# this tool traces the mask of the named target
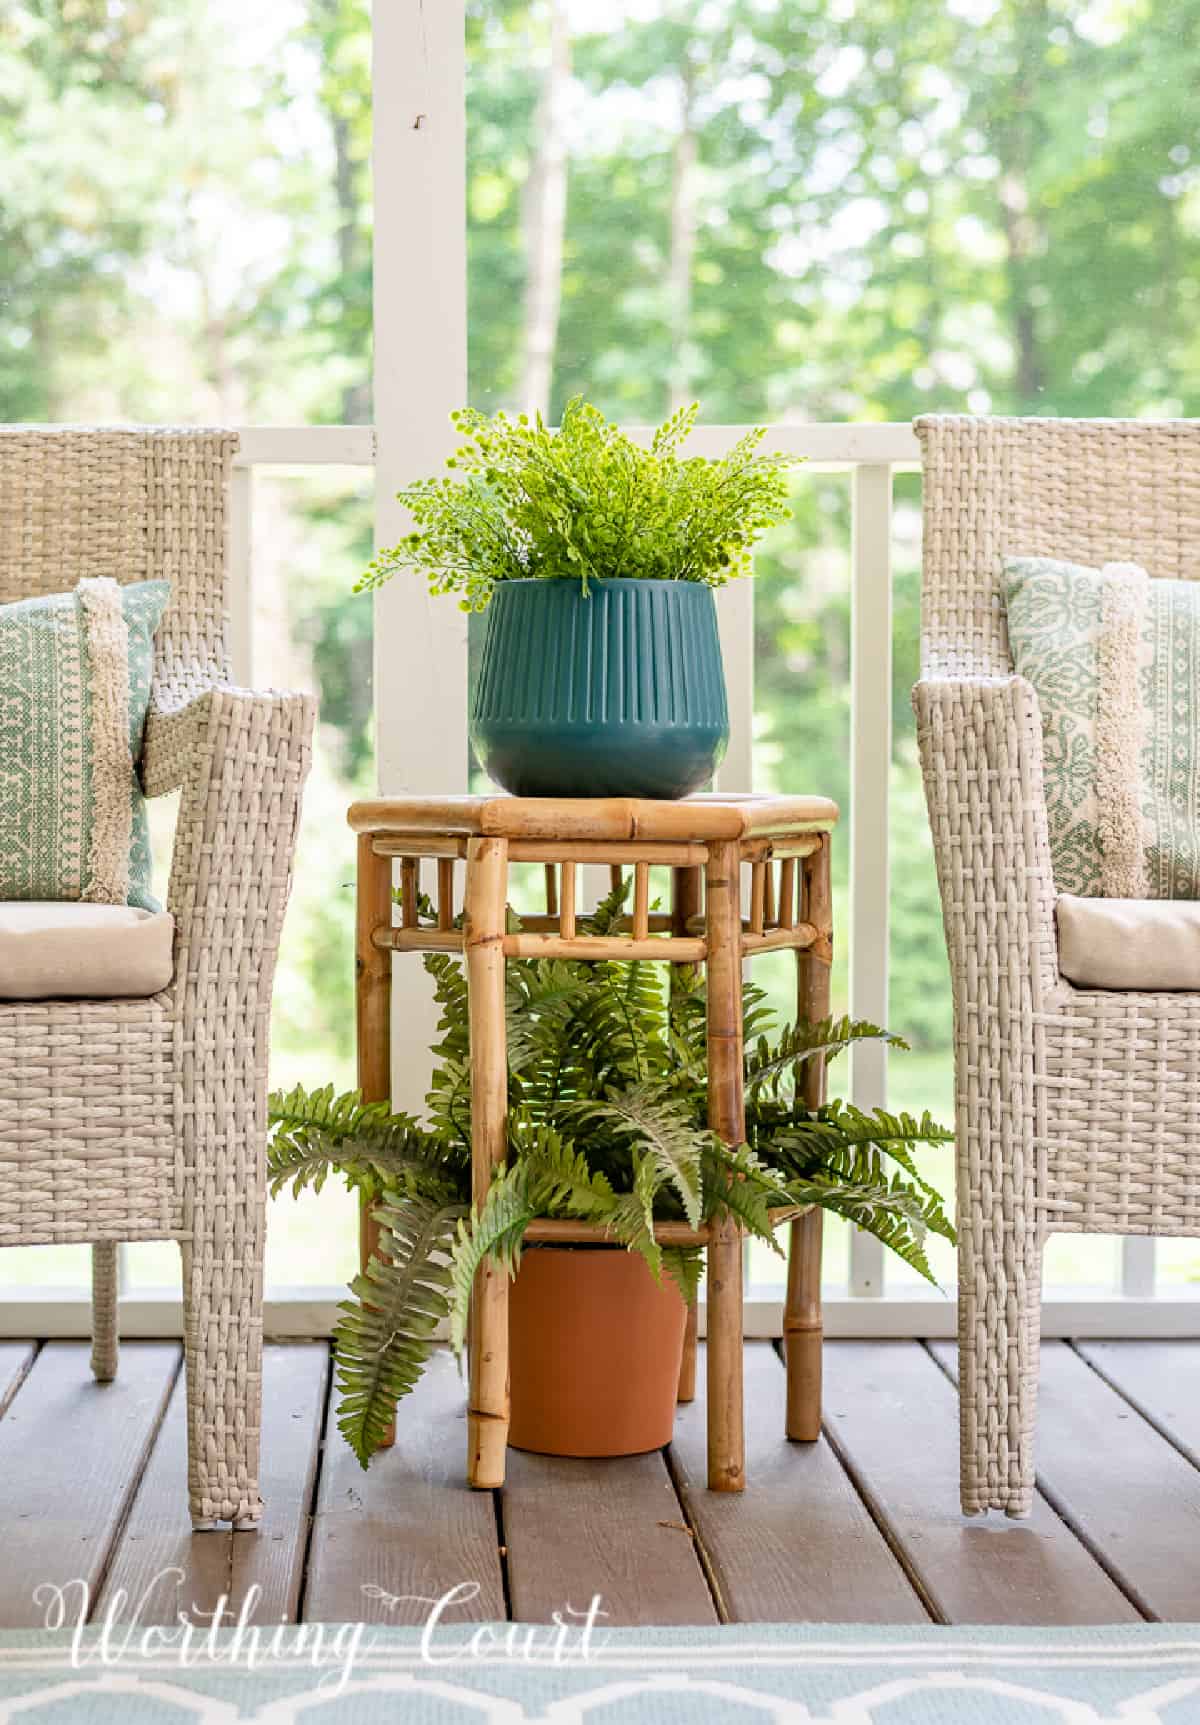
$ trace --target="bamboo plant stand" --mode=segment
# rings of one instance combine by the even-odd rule
[[[358,838],[357,915],[357,1015],[359,1082],[367,1101],[390,1095],[390,997],[392,952],[461,951],[469,988],[474,1201],[480,1205],[507,1147],[505,967],[507,958],[646,959],[707,968],[709,1124],[732,1144],[744,1139],[742,963],[761,952],[785,949],[796,954],[798,1016],[817,1020],[828,1013],[832,931],[829,853],[837,806],[823,798],[700,796],[673,803],[616,799],[416,798],[356,803],[348,814]],[[709,1487],[727,1493],[744,1489],[741,1230],[731,1222],[699,1230],[668,1222],[655,1230],[664,1242],[705,1245],[707,1256],[707,1418]],[[468,1481],[481,1489],[503,1485],[508,1427],[507,1278],[485,1264],[475,1286],[469,1345]],[[784,1327],[787,1375],[787,1435],[803,1441],[819,1436],[821,1382],[821,1211],[814,1209],[792,1219]],[[633,867],[633,910],[604,938],[578,932],[577,869],[606,864],[614,880]],[[512,863],[538,863],[546,870],[546,912],[522,918],[521,933],[506,932],[508,869]],[[580,1241],[605,1237],[593,1224],[544,1220],[529,1227],[529,1240]],[[437,927],[418,926],[418,896],[425,859],[436,861]],[[673,888],[670,914],[650,911],[650,867],[670,867]],[[694,1394],[696,1327],[691,1311],[678,1399]],[[822,1062],[809,1061],[806,1100],[814,1106],[823,1098]],[[463,917],[456,927],[455,887],[457,862],[466,863]],[[399,926],[394,913],[394,863],[400,863]],[[376,1246],[370,1224],[363,1228],[364,1255]]]

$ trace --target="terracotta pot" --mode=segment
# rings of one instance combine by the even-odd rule
[[[660,1286],[640,1256],[618,1247],[535,1246],[527,1248],[510,1294],[511,1444],[518,1448],[563,1456],[598,1457],[634,1454],[660,1448],[671,1440],[687,1310],[677,1287],[666,1275]]]

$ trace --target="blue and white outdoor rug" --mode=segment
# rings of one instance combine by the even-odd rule
[[[174,1725],[196,1720],[226,1725],[561,1725],[1055,1725],[1189,1725],[1200,1720],[1200,1628],[1151,1625],[1080,1630],[942,1629],[745,1625],[720,1629],[596,1630],[581,1647],[578,1630],[556,1647],[552,1630],[515,1625],[447,1630],[423,1643],[420,1630],[318,1625],[261,1631],[257,1642],[229,1630],[216,1636],[140,1630],[122,1646],[120,1630],[103,1642],[91,1630],[74,1642],[69,1632],[0,1635],[0,1725]]]

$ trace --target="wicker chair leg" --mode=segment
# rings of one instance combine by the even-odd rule
[[[239,1240],[227,1239],[222,1249],[204,1235],[196,1244],[183,1243],[184,1339],[187,1405],[189,1507],[194,1531],[207,1531],[226,1521],[239,1530],[258,1530],[263,1512],[258,1480],[261,1422],[262,1351],[262,1207],[250,1205],[249,1226]]]
[[[110,1381],[116,1377],[118,1362],[118,1245],[112,1241],[92,1245],[92,1279],[93,1341],[90,1366],[94,1376],[100,1382]]]
[[[1035,1434],[1040,1353],[1041,1242],[1033,1225],[1024,1240],[1008,1219],[986,1231],[999,1237],[986,1239],[977,1219],[959,1232],[959,1379],[961,1502],[964,1515],[980,1514],[996,1507],[1015,1519],[1031,1514],[1035,1484]]]

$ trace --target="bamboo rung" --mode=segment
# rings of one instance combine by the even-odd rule
[[[583,1221],[540,1218],[529,1223],[524,1234],[527,1241],[547,1243],[613,1243],[612,1233],[604,1226]],[[686,1222],[667,1222],[655,1223],[654,1235],[659,1244],[673,1246],[705,1246],[711,1234],[707,1224],[695,1230]]]
[[[820,948],[822,938],[820,932],[813,924],[806,922],[794,922],[789,926],[782,926],[758,933],[754,932],[750,920],[741,923],[743,952],[748,953],[782,949],[804,950],[810,947]],[[705,916],[693,916],[688,919],[687,928],[689,935],[702,933],[705,928]]]
[[[649,932],[648,924],[649,912],[649,864],[640,861],[635,867],[635,881],[632,937],[636,940],[644,940]]]
[[[576,863],[609,865],[610,870],[643,862],[656,866],[688,867],[704,865],[708,848],[701,843],[657,841],[641,843],[627,840],[622,842],[530,840],[515,839],[509,843],[509,862],[536,863],[571,861]]]
[[[465,858],[467,841],[456,837],[429,833],[391,834],[373,837],[370,841],[372,850],[376,856],[392,858],[401,857],[438,857]]]
[[[759,837],[742,841],[740,848],[742,861],[752,863],[770,859],[805,858],[815,854],[820,845],[820,834],[804,834],[787,837]]]
[[[561,905],[559,915],[551,916],[541,913],[519,913],[522,933],[557,934],[561,933]],[[650,913],[648,920],[648,933],[667,933],[673,929],[672,918],[664,912]],[[632,931],[633,919],[629,914],[616,919],[611,926],[611,934],[628,934]]]
[[[612,1234],[606,1226],[581,1220],[538,1218],[528,1224],[525,1238],[530,1241],[546,1243],[600,1243],[612,1241]],[[712,1237],[712,1228],[708,1223],[695,1228],[682,1221],[663,1221],[654,1224],[654,1237],[659,1244],[678,1247],[707,1245]],[[806,1208],[779,1207],[769,1212],[772,1227],[778,1227],[808,1212]]]
[[[553,863],[547,863],[544,870],[545,884],[545,901],[547,914],[551,916],[556,915],[558,908],[557,870]]]
[[[562,938],[574,939],[576,934],[576,864],[572,861],[564,861],[561,866],[561,894],[559,931]]]
[[[779,925],[788,928],[793,927],[796,919],[796,866],[794,858],[790,857],[781,862],[779,904]]]
[[[653,937],[642,939],[581,936],[573,939],[547,934],[508,934],[503,941],[504,956],[515,958],[542,958],[553,957],[589,960],[658,960],[675,963],[697,963],[705,960],[706,940],[698,938]]]
[[[743,934],[742,947],[744,955],[774,950],[805,950],[811,948],[819,957],[823,940],[819,932],[811,923],[798,923],[790,927],[782,927],[758,934],[748,932]]]
[[[422,951],[437,952],[461,952],[464,946],[462,930],[453,929],[447,930],[426,927],[408,928],[392,928],[381,926],[373,932],[372,939],[374,945],[381,949],[402,952]]]
[[[401,890],[402,924],[405,929],[414,929],[418,923],[419,864],[417,858],[405,857],[401,863]]]
[[[444,931],[452,929],[454,920],[454,858],[438,858],[438,916],[439,928]]]
[[[769,864],[765,862],[757,862],[752,865],[751,874],[751,898],[749,922],[748,926],[750,931],[757,935],[762,935],[764,928],[765,902],[765,876]]]

